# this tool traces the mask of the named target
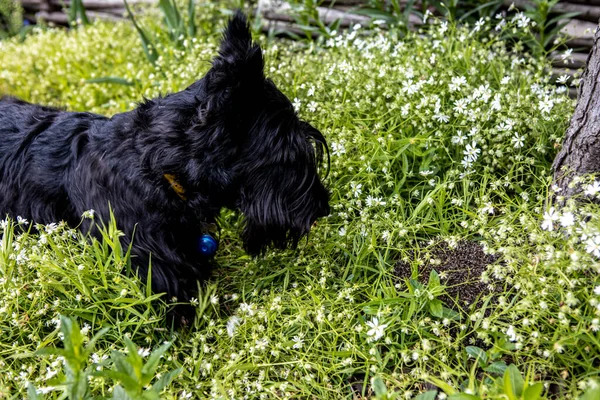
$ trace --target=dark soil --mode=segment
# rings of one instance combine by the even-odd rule
[[[482,282],[480,278],[489,265],[497,261],[499,256],[486,254],[477,242],[464,240],[459,242],[455,248],[451,248],[446,242],[442,241],[432,246],[427,252],[428,257],[422,258],[418,263],[418,281],[426,285],[428,282],[431,270],[435,270],[440,276],[441,283],[446,286],[446,294],[439,297],[448,307],[453,308],[457,305],[461,307],[470,306],[483,296],[492,292],[488,284]],[[403,281],[412,277],[413,270],[411,266],[415,260],[415,253],[410,253],[407,261],[401,260],[396,263],[394,270],[394,275]]]

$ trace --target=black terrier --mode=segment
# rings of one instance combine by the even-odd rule
[[[309,231],[316,219],[329,214],[329,195],[317,172],[328,149],[324,137],[318,130],[298,118],[290,101],[263,73],[262,49],[253,42],[246,17],[238,11],[225,29],[219,52],[206,75],[183,91],[143,102],[137,109],[108,118],[90,113],[70,112],[31,104],[9,97],[0,100],[0,216],[20,217],[44,224],[61,220],[97,235],[96,229],[88,219],[81,224],[81,215],[92,208],[97,218],[107,223],[112,209],[119,228],[125,233],[124,245],[132,245],[132,260],[140,277],[146,278],[150,264],[152,291],[166,293],[168,299],[188,300],[197,294],[197,281],[207,277],[216,245],[210,234],[222,207],[240,210],[246,219],[242,237],[246,251],[255,256],[270,246],[278,248],[294,247]]]

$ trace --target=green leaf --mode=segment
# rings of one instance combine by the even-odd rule
[[[95,344],[102,336],[108,332],[109,328],[108,329],[107,327],[102,329],[91,338],[86,347],[86,349],[87,349],[91,352]]]
[[[501,361],[497,361],[484,368],[484,372],[485,371],[489,373],[501,375],[505,373],[507,366],[505,362]]]
[[[181,368],[177,368],[179,369],[172,370],[162,375],[152,386],[153,390],[154,390],[158,393],[160,393],[164,388],[170,384],[175,377],[181,373],[183,369]]]
[[[171,0],[159,0],[159,7],[163,13],[165,22],[172,36],[172,40],[177,40],[178,36],[183,33],[182,30],[183,22],[180,14],[175,3]]]
[[[364,15],[373,19],[380,19],[388,21],[388,22],[395,21],[396,19],[394,15],[388,12],[373,8],[363,8],[356,10],[353,12],[360,15]]]
[[[142,374],[154,375],[156,369],[159,363],[161,357],[168,349],[171,345],[171,343],[165,343],[151,353],[146,363],[142,368]]]
[[[467,354],[473,358],[478,360],[480,364],[485,365],[488,361],[488,357],[486,352],[482,349],[478,347],[474,346],[467,346],[466,349]]]
[[[524,381],[517,367],[513,364],[509,365],[504,374],[503,381],[505,394],[509,397],[509,400],[517,400],[523,394]]]
[[[195,0],[189,0],[188,3],[188,32],[187,32],[190,37],[195,37],[197,33],[197,30],[195,18],[196,14],[195,13],[196,7]]]
[[[106,83],[122,85],[127,86],[133,86],[134,82],[124,79],[124,78],[108,76],[109,77],[102,77],[89,79],[84,82],[90,84],[95,84]]]
[[[447,395],[454,395],[457,391],[450,385],[445,381],[436,377],[430,376],[426,378],[427,381],[442,389]]]
[[[43,398],[39,395],[38,394],[36,389],[33,385],[32,383],[28,383],[27,389],[28,397],[29,400],[43,400]]]
[[[424,392],[415,397],[415,400],[435,400],[438,393],[438,391],[436,390],[429,390],[431,391]]]
[[[579,399],[580,400],[595,400],[600,399],[600,386],[596,385],[594,387],[590,387]]]
[[[123,387],[119,385],[118,385],[114,387],[112,399],[119,400],[132,400],[127,394]]]
[[[440,286],[441,286],[439,274],[433,269],[432,269],[429,276],[428,285],[429,289],[433,290]]]
[[[435,317],[438,318],[443,318],[443,307],[442,303],[439,299],[435,299],[429,302],[430,313]]]
[[[577,16],[581,14],[581,12],[569,12],[567,13],[561,14],[553,18],[546,22],[546,25],[551,25],[561,20],[570,20]]]
[[[527,387],[523,392],[523,399],[526,400],[536,400],[541,399],[541,397],[544,387],[543,388],[543,383],[539,382],[535,384]]]
[[[457,393],[459,394],[455,394],[448,397],[448,400],[480,400],[482,399],[478,396],[473,395],[469,394],[461,393]]]
[[[377,376],[372,379],[372,386],[375,393],[377,397],[383,396],[387,395],[387,388],[381,377]]]
[[[143,49],[145,54],[147,58],[152,64],[156,64],[158,57],[158,53],[155,47],[148,37],[146,33],[138,24],[128,4],[127,0],[123,0],[128,14],[142,42]]]

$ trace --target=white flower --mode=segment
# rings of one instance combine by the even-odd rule
[[[240,324],[242,320],[238,317],[234,315],[227,322],[226,328],[227,330],[228,336],[233,337],[237,328]]]
[[[301,102],[298,98],[294,98],[294,99],[293,103],[292,103],[295,110],[297,112],[299,111],[301,106]]]
[[[506,332],[506,334],[511,342],[515,342],[517,339],[516,331],[515,330],[514,326],[510,325]]]
[[[572,48],[568,48],[561,56],[562,60],[565,61],[571,58],[572,57],[571,55],[573,51],[573,49]]]
[[[585,242],[586,246],[586,251],[591,254],[595,256],[600,258],[600,235],[599,235],[592,237],[588,238]]]
[[[138,351],[138,355],[139,355],[144,358],[149,356],[150,354],[150,349],[144,348],[139,348]]]
[[[518,12],[513,19],[513,21],[516,21],[519,28],[527,28],[531,20],[522,12]]]
[[[548,211],[544,213],[543,220],[541,227],[545,230],[552,231],[554,226],[553,227],[553,222],[558,220],[559,216],[554,207],[551,207]]]
[[[599,295],[600,297],[600,284],[598,287],[597,285],[594,289],[594,293],[595,295]]]
[[[346,153],[346,151],[345,147],[343,143],[332,142],[331,145],[332,150],[332,154],[336,156],[339,156]]]
[[[84,211],[82,215],[82,218],[87,219],[93,219],[95,214],[95,210],[91,209],[90,210]]]
[[[461,130],[457,130],[457,135],[453,136],[451,139],[451,143],[456,144],[462,145],[467,138],[463,133]]]
[[[371,196],[369,195],[366,200],[366,205],[369,207],[382,206],[386,205],[386,203],[381,197],[377,197]]]
[[[477,144],[474,140],[471,144],[467,144],[465,149],[463,153],[468,160],[473,162],[477,160],[478,157],[481,149],[477,148]]]
[[[569,79],[569,75],[568,75],[564,74],[566,75],[561,75],[557,80],[556,82],[559,84],[565,84],[567,83]]]
[[[449,86],[449,90],[451,91],[455,91],[459,90],[461,86],[465,85],[467,82],[466,78],[463,76],[459,76],[461,77],[452,77],[451,82]]]
[[[241,303],[239,307],[241,312],[242,312],[250,316],[252,316],[255,314],[256,310],[255,308],[256,308],[254,304]]]
[[[468,104],[466,99],[462,98],[455,101],[454,104],[455,105],[453,109],[458,113],[461,114],[466,114],[467,110],[467,106]]]
[[[462,166],[466,169],[468,169],[472,166],[472,162],[468,157],[464,157],[462,161],[461,162]]]
[[[354,197],[358,198],[362,192],[362,184],[358,183],[351,182],[351,184],[350,184]]]
[[[427,9],[423,17],[423,24],[426,24],[428,19],[432,14],[429,9]]]
[[[542,113],[549,114],[552,109],[554,105],[554,100],[550,98],[550,97],[546,95],[544,99],[545,100],[540,101],[539,108]]]
[[[432,117],[435,121],[440,122],[446,123],[448,122],[450,118],[446,115],[438,113]]]
[[[297,335],[293,337],[292,340],[294,342],[293,349],[301,349],[303,346],[304,342],[303,335]]]
[[[473,32],[477,32],[481,30],[481,29],[485,24],[485,22],[483,18],[480,18],[475,24],[475,26],[473,30]]]
[[[560,218],[560,222],[561,226],[566,227],[568,227],[574,225],[575,221],[575,218],[573,213],[569,212],[565,212]]]
[[[588,196],[593,196],[600,192],[600,182],[596,181],[595,181],[591,184],[586,186],[584,194]]]
[[[439,29],[440,34],[444,34],[448,29],[448,23],[449,22],[445,21],[441,23]]]
[[[524,145],[524,138],[523,136],[519,136],[516,132],[511,140],[515,148],[522,148]]]
[[[380,339],[384,336],[384,332],[388,325],[386,324],[381,324],[380,325],[378,317],[374,317],[372,320],[367,322],[366,324],[370,329],[367,331],[367,335],[370,336],[369,341],[376,341]]]

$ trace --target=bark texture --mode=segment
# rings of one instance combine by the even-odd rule
[[[595,34],[593,46],[587,60],[587,65],[581,79],[578,101],[561,149],[556,157],[553,165],[554,181],[562,190],[561,194],[570,197],[579,191],[578,187],[569,188],[569,184],[575,176],[593,173],[600,173],[600,31],[597,27]]]

